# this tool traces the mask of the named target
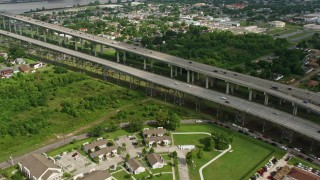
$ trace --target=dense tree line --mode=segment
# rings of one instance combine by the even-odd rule
[[[245,68],[239,67],[239,66],[232,69],[235,71],[242,73],[246,72],[253,76],[259,77],[265,79],[270,79],[274,78],[274,74],[280,74],[285,75],[294,74],[303,75],[303,71],[302,66],[303,62],[302,61],[306,54],[301,50],[295,49],[284,49],[280,50],[277,50],[274,52],[275,56],[273,60],[268,61],[250,62],[246,62],[245,64]]]
[[[83,75],[75,73],[69,73],[57,76],[53,76],[49,78],[43,78],[38,74],[34,74],[26,76],[24,75],[15,76],[11,79],[1,80],[0,83],[0,101],[1,105],[0,112],[0,135],[4,135],[8,134],[14,136],[18,135],[37,134],[48,124],[45,120],[46,116],[45,113],[38,117],[27,118],[26,120],[15,119],[14,115],[28,110],[35,107],[47,106],[48,102],[48,98],[52,89],[54,89],[60,86],[65,86],[74,82],[80,81],[86,78]]]
[[[160,48],[162,52],[166,52],[170,54],[207,64],[217,66],[234,65],[250,61],[260,56],[271,52],[277,49],[287,47],[288,43],[285,39],[278,39],[274,40],[271,36],[250,33],[241,35],[236,35],[228,31],[219,32],[221,31],[207,32],[205,27],[190,26],[187,33],[177,33],[173,31],[167,31],[163,36],[151,38],[146,36],[142,37],[142,45],[151,48],[156,49]]]
[[[300,48],[311,48],[320,49],[320,35],[319,33],[315,33],[312,37],[311,39],[307,40],[302,40],[302,41],[298,43],[297,47]]]

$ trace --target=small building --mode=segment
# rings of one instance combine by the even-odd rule
[[[12,69],[14,74],[18,73],[19,71],[20,73],[20,67],[15,67]]]
[[[132,172],[134,174],[138,174],[145,171],[145,167],[137,160],[132,158],[133,159],[129,159],[126,163],[126,166],[129,172]]]
[[[149,128],[145,128],[142,133],[143,137],[146,138],[152,137],[161,136],[165,135],[167,132],[167,130],[161,127],[156,128],[158,129],[152,129],[150,130]]]
[[[285,22],[279,21],[272,21],[268,23],[270,26],[275,27],[285,27]]]
[[[298,168],[294,167],[295,168],[292,168],[290,172],[283,178],[286,180],[320,180],[320,177],[315,174]]]
[[[19,167],[19,170],[25,175],[27,179],[38,180],[58,180],[62,179],[63,172],[62,171],[61,167],[55,164],[54,160],[49,159],[46,157],[42,155],[38,154],[31,154],[23,160],[22,161],[18,163]]]
[[[232,27],[232,26],[239,27],[240,26],[240,22],[228,21],[222,21],[224,22],[219,22],[220,27],[221,26]]]
[[[0,71],[0,75],[5,76],[12,75],[13,74],[13,70],[11,69],[5,69]]]
[[[109,157],[115,157],[113,156],[117,155],[117,150],[118,146],[117,145],[113,145],[113,146],[103,148],[92,153],[90,155],[91,158],[95,158],[98,157],[100,161]]]
[[[153,169],[160,168],[162,168],[164,165],[164,160],[161,155],[152,153],[152,154],[147,155],[146,157],[148,161],[148,162]]]
[[[38,63],[34,63],[30,64],[30,67],[36,69],[43,67],[45,65],[41,62],[36,62]]]
[[[85,175],[81,178],[78,180],[112,180],[112,178],[111,174],[107,171],[94,171]]]
[[[25,64],[25,60],[22,58],[16,58],[13,64],[20,64],[18,65],[22,64]]]
[[[319,82],[314,80],[309,80],[308,84],[307,82],[308,87],[314,87],[319,85]]]
[[[87,153],[95,152],[97,148],[98,149],[101,149],[107,147],[107,143],[109,142],[108,139],[104,139],[96,141],[95,141],[90,144],[83,145],[83,150]]]
[[[0,53],[0,57],[3,57],[6,61],[8,58],[8,54],[6,53]]]
[[[310,31],[320,31],[320,25],[314,24],[307,24],[303,26],[304,29]]]
[[[153,144],[160,145],[169,145],[171,141],[170,137],[168,136],[159,136],[155,137],[145,138],[144,140],[147,146],[150,146],[148,147],[155,145]]]
[[[29,66],[27,65],[23,65],[19,67],[19,70],[24,73],[28,73],[30,70]]]

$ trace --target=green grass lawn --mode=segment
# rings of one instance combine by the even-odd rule
[[[124,171],[120,171],[116,173],[112,174],[112,176],[119,180],[130,179],[132,178],[126,178],[127,173],[123,170]]]
[[[17,166],[19,165],[14,165],[16,166],[13,166],[3,169],[0,170],[0,174],[1,174],[5,177],[10,179],[11,177],[12,176],[13,176],[15,171],[17,171],[19,167]]]
[[[209,136],[208,135],[202,134],[194,134],[190,135],[180,134],[173,134],[174,142],[175,145],[191,145],[202,146],[202,147],[205,145],[200,142],[200,140],[205,138]]]
[[[233,151],[226,154],[205,168],[203,172],[205,179],[247,179],[268,160],[273,156],[277,158],[281,158],[285,153],[280,149],[254,139],[237,132],[233,139],[232,147]],[[213,125],[185,125],[178,128],[175,132],[206,132],[210,133],[215,132],[224,134],[228,134],[232,131]],[[198,171],[199,168],[214,157],[220,153],[218,152],[208,152],[204,151],[204,158],[195,160],[196,167],[189,166],[190,176],[192,180],[200,179]],[[189,144],[193,142],[196,145],[202,145],[200,142],[201,138],[207,137],[205,135],[201,136],[197,135],[187,135],[183,136],[189,138],[180,138],[179,135],[174,135],[175,144]]]
[[[288,164],[293,165],[297,165],[295,164],[302,163],[300,164],[304,165],[320,170],[320,166],[319,166],[315,164],[313,164],[302,159],[298,157],[292,157],[288,162]]]
[[[85,139],[77,141],[76,142],[67,144],[61,147],[48,152],[47,153],[49,156],[54,157],[64,152],[72,152],[70,151],[77,149],[75,150],[80,150],[83,144],[83,143],[87,142],[91,142],[95,140],[97,138],[87,138],[89,139]]]
[[[172,180],[173,178],[172,179],[172,174],[161,174],[163,175],[159,175],[153,176],[152,180]]]

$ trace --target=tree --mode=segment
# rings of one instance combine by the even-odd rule
[[[96,126],[96,127],[92,129],[89,133],[91,136],[95,137],[99,137],[103,134],[103,130],[100,126]]]
[[[232,141],[233,140],[232,137],[228,137],[225,135],[220,134],[216,133],[213,133],[211,136],[212,140],[213,139],[215,143],[215,148],[219,150],[223,150],[228,148],[229,145]]]
[[[124,143],[122,143],[122,148],[125,149],[126,149],[126,144]]]
[[[6,59],[2,56],[0,56],[0,63],[3,63],[5,60]]]
[[[157,126],[165,127],[167,123],[169,120],[169,115],[168,111],[160,109],[160,111],[159,109],[156,115],[156,120]]]
[[[146,148],[143,148],[142,153],[144,156],[147,152]]]
[[[201,148],[199,148],[197,152],[197,158],[200,159],[203,157],[203,149]]]
[[[150,154],[154,153],[154,150],[152,146],[149,151],[149,155]]]
[[[142,121],[138,119],[139,120],[131,120],[128,126],[128,131],[131,132],[136,132],[141,131],[143,127],[143,123]]]
[[[174,150],[171,154],[172,159],[173,158],[177,158],[177,152],[175,151]]]
[[[107,128],[109,132],[113,132],[119,129],[119,123],[112,121],[111,121],[108,126],[108,128]]]
[[[109,147],[114,145],[114,142],[113,141],[109,141],[107,144],[108,148]]]
[[[178,127],[180,127],[180,120],[181,118],[175,113],[171,113],[173,114],[170,114],[169,120],[166,126],[166,128],[170,130],[174,130]]]
[[[189,165],[191,165],[194,159],[195,155],[195,151],[193,150],[189,152],[186,154],[186,160]]]
[[[130,154],[126,154],[125,161],[128,161],[130,158]]]
[[[208,148],[209,151],[213,151],[215,148],[215,143],[214,139],[210,137],[209,139]]]

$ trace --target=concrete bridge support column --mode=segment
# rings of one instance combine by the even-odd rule
[[[197,72],[197,79],[199,82],[200,78],[200,74],[201,73]]]
[[[8,19],[9,30],[11,33],[12,29],[11,31],[11,26],[10,19]]]
[[[292,103],[293,107],[293,115],[297,115],[297,113],[298,107],[294,104],[296,103]]]
[[[22,24],[23,23],[19,22],[19,32],[21,36],[22,34]]]
[[[103,46],[104,45],[100,44],[100,53],[103,54]]]
[[[63,40],[63,44],[66,44],[66,34],[64,34]],[[38,35],[38,32],[37,33]]]
[[[150,62],[150,67],[152,70],[153,66],[154,61],[152,59]]]
[[[229,88],[230,85],[228,81],[226,81],[226,94],[229,94],[230,86]]]
[[[179,75],[178,74],[178,68],[179,67],[175,66],[175,76]]]
[[[187,70],[187,83],[191,82],[190,81],[190,72],[191,71]]]
[[[180,67],[180,75],[182,75],[182,67]]]
[[[213,78],[211,76],[209,80],[209,84],[212,88],[213,84]]]
[[[115,52],[117,53],[117,62],[119,63],[120,62],[120,58],[119,51]]]
[[[77,43],[78,39],[79,38],[74,37],[74,38],[75,51],[78,51]]]
[[[249,92],[249,98],[248,98],[251,102],[252,98],[252,93],[253,95],[252,89],[248,88]]]
[[[146,70],[146,65],[147,63],[145,58],[144,60],[144,64],[143,69]]]
[[[206,79],[205,87],[208,89],[209,85],[209,77],[207,76],[205,77]]]
[[[235,89],[238,91],[239,89],[239,85],[237,84]]]
[[[4,30],[6,27],[6,21],[3,15],[2,19],[3,25]]]
[[[194,76],[195,72],[192,71],[191,78],[191,82],[193,85],[194,81]]]
[[[173,67],[174,66],[170,65],[170,76],[172,79],[173,75]]]
[[[46,39],[47,34],[46,33],[46,28],[44,31],[44,41],[47,42]]]
[[[97,51],[96,46],[97,48],[96,43],[93,43],[94,53],[95,58],[97,55]]]
[[[234,84],[231,84],[230,86],[230,90],[233,95],[234,89]]]
[[[253,90],[252,95],[253,99],[255,99],[257,95],[257,92]]]
[[[126,52],[124,52],[123,55],[123,63],[125,66],[126,58]]]
[[[269,96],[268,94],[264,92],[265,100],[264,101],[264,105],[268,106],[269,102],[268,104]]]
[[[80,45],[82,50],[83,50],[84,42],[83,44],[83,39],[80,39]]]
[[[14,32],[17,33],[17,27],[15,26],[17,26],[16,23],[17,22],[12,23],[14,24]]]

